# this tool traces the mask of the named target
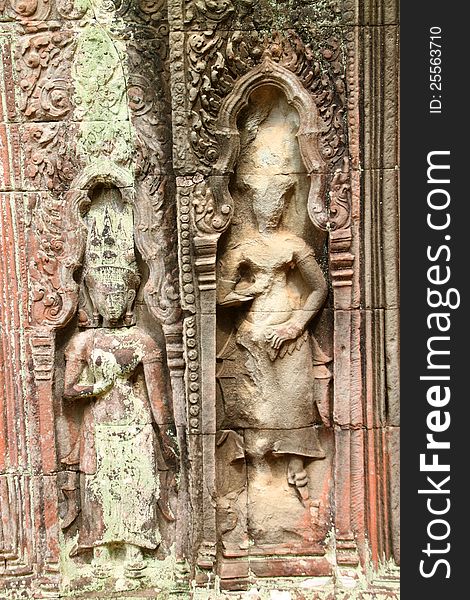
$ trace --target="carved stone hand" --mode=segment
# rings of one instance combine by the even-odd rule
[[[288,340],[292,340],[297,338],[302,332],[302,327],[297,324],[290,321],[287,322],[277,327],[275,327],[267,331],[266,335],[266,339],[274,349],[279,349],[284,342]]]
[[[107,392],[112,388],[114,384],[114,380],[106,380],[104,379],[95,383],[93,386],[93,395],[97,395],[95,396],[101,395]]]

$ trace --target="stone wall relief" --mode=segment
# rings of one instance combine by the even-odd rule
[[[69,543],[78,532],[82,514],[84,482],[79,461],[73,465],[61,461],[71,455],[71,440],[80,438],[82,408],[95,399],[70,399],[64,402],[63,377],[70,369],[63,359],[68,336],[78,327],[120,333],[140,327],[147,337],[150,333],[163,351],[160,377],[166,403],[171,409],[172,447],[185,448],[182,341],[177,281],[176,246],[172,237],[174,204],[168,203],[169,176],[161,167],[171,154],[168,115],[162,116],[161,104],[169,101],[152,80],[164,56],[155,46],[166,42],[156,30],[166,13],[164,2],[125,2],[117,5],[96,0],[7,3],[7,17],[20,21],[26,33],[17,47],[16,58],[19,88],[18,105],[25,156],[27,189],[41,190],[29,196],[28,213],[32,223],[29,241],[30,267],[33,288],[30,343],[34,372],[35,409],[40,452],[37,460],[49,487],[37,499],[48,525],[38,553],[42,570],[48,573],[47,585],[56,590],[60,580],[75,587],[79,578],[93,575],[89,568],[93,551],[79,551],[71,558]],[[91,268],[89,281],[83,278],[92,248],[85,221],[90,209],[89,191],[99,185],[121,190],[127,210],[132,206],[132,253],[135,244],[142,286],[130,289],[124,320],[114,324],[103,322],[103,307],[98,307],[89,289],[95,269]],[[166,468],[159,442],[150,458],[157,488],[156,551],[145,550],[145,570],[133,569],[136,576],[118,584],[112,567],[110,577],[96,580],[106,587],[162,584],[161,569],[163,560],[181,559],[188,542],[186,519],[174,520],[185,511],[185,474],[178,468],[178,495],[176,488],[176,467]],[[151,66],[139,64],[147,79],[137,78],[137,68],[130,55],[134,44],[146,47],[145,35],[152,40]],[[128,376],[138,380],[140,395],[149,395],[152,382],[146,381],[143,359]],[[113,563],[123,575],[127,550],[121,543],[102,550],[118,560]],[[137,32],[131,43],[124,32],[128,26],[122,16],[132,14]],[[120,289],[107,296],[124,298],[127,282],[114,279],[109,283]],[[161,441],[157,422],[152,419],[156,442]],[[57,22],[42,22],[46,17],[64,20],[63,27]],[[60,525],[66,534],[58,544]],[[167,585],[173,576],[167,568]],[[145,107],[138,103],[143,92]],[[130,227],[130,212],[124,219]],[[61,499],[57,507],[56,488]],[[178,543],[174,545],[176,527]]]
[[[199,315],[194,324],[201,329],[200,384],[202,400],[198,429],[207,435],[197,439],[207,491],[201,500],[204,513],[198,564],[201,569],[212,569],[218,553],[218,572],[225,586],[237,585],[251,574],[294,575],[294,562],[285,554],[308,556],[308,573],[330,576],[332,566],[325,558],[325,540],[331,527],[329,496],[331,491],[333,450],[330,409],[332,346],[331,311],[323,309],[327,292],[327,232],[333,220],[327,201],[331,169],[323,150],[328,131],[312,96],[304,87],[300,79],[265,50],[260,64],[238,78],[220,106],[212,134],[217,141],[216,161],[208,177],[179,178],[180,214],[188,195],[192,200],[193,254]],[[273,482],[282,490],[274,507],[272,497],[263,494]],[[287,374],[304,363],[296,388]],[[283,412],[298,401],[297,414],[288,423]],[[211,504],[211,496],[218,499],[215,511]]]
[[[162,334],[156,336],[151,317],[144,318],[145,306],[136,306],[143,270],[135,249],[134,232],[134,208],[130,189],[119,188],[108,181],[94,184],[78,204],[85,233],[83,257],[75,276],[79,282],[80,298],[77,324],[81,331],[71,326],[58,341],[58,354],[64,351],[64,365],[58,364],[58,372],[63,368],[63,382],[59,376],[55,391],[62,397],[57,419],[61,491],[62,560],[65,589],[72,591],[83,585],[90,589],[126,590],[146,586],[170,584],[172,576],[168,568],[173,540],[177,499],[176,479],[179,465],[179,452],[168,375],[164,361]]]
[[[31,447],[30,464],[0,490],[12,502],[11,531],[25,519],[6,564],[6,574],[26,574],[37,597],[86,592],[94,596],[141,588],[171,588],[176,578],[211,587],[219,574],[222,587],[246,589],[255,577],[327,576],[347,583],[375,536],[375,512],[369,514],[369,531],[364,525],[364,449],[373,457],[380,442],[365,443],[361,382],[362,352],[359,273],[356,262],[361,241],[359,94],[361,27],[344,27],[358,22],[364,4],[343,0],[329,2],[105,0],[0,0],[0,20],[12,43],[2,47],[14,74],[6,83],[8,116],[17,189],[26,203],[28,322],[24,340],[33,369],[27,396],[28,436],[18,445]],[[138,480],[147,511],[126,497]],[[387,500],[371,486],[370,497],[383,504],[386,519]],[[26,484],[31,470],[31,506]],[[119,517],[131,511],[132,522]]]
[[[235,207],[230,227],[220,241],[217,264],[217,358],[218,408],[216,447],[218,482],[218,523],[223,555],[221,573],[237,570],[230,560],[249,556],[249,567],[261,576],[273,568],[267,555],[324,555],[323,541],[329,529],[329,482],[331,475],[331,437],[322,426],[330,424],[329,391],[330,372],[327,365],[333,360],[322,348],[312,330],[312,324],[322,311],[327,295],[327,282],[315,256],[324,251],[325,234],[312,227],[307,212],[310,183],[301,155],[298,139],[299,116],[280,88],[269,83],[255,88],[238,116],[239,152],[229,189]],[[279,576],[291,573],[288,558],[276,565]],[[238,562],[238,577],[248,576],[248,561]],[[329,336],[321,345],[331,346]],[[316,249],[306,241],[315,240]]]

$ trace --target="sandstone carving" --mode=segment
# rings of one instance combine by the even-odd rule
[[[321,484],[310,485],[307,466],[326,457],[319,435],[322,419],[329,426],[328,385],[331,375],[326,365],[332,360],[320,347],[311,329],[312,322],[324,305],[327,295],[327,284],[312,247],[300,236],[315,232],[308,222],[307,199],[310,187],[296,135],[299,129],[299,116],[279,89],[268,83],[254,91],[238,119],[240,141],[234,176],[228,188],[235,208],[231,226],[222,242],[217,269],[218,337],[217,366],[218,396],[218,472],[240,468],[224,495],[220,491],[219,518],[226,556],[249,554],[282,552],[283,544],[292,544],[291,553],[301,540],[307,543],[302,553],[322,553],[320,545],[312,551],[311,544],[321,540],[325,532],[312,519],[312,507],[317,512],[321,500],[310,490],[318,490]]]
[[[174,421],[169,404],[162,366],[162,352],[151,336],[135,324],[133,309],[140,278],[135,256],[132,206],[123,202],[119,189],[102,187],[95,192],[85,219],[88,230],[82,278],[81,326],[88,328],[74,335],[65,349],[64,402],[75,405],[81,414],[79,431],[69,453],[61,459],[65,466],[78,468],[80,490],[78,535],[71,556],[92,550],[94,573],[98,578],[112,574],[112,560],[124,556],[126,577],[140,577],[145,566],[144,551],[158,549],[162,538],[158,520],[175,520],[170,501],[170,486],[174,486],[178,450]],[[68,509],[63,527],[69,527],[73,522]]]
[[[227,592],[262,599],[280,594],[292,600],[397,597],[399,551],[396,451],[398,432],[396,352],[396,291],[393,234],[397,227],[392,154],[397,95],[390,66],[396,58],[395,2],[385,2],[386,26],[372,0],[276,1],[187,0],[0,0],[0,292],[2,296],[0,339],[0,597],[19,598],[224,598]],[[387,176],[380,177],[382,155],[387,157]],[[376,81],[386,88],[377,96]]]

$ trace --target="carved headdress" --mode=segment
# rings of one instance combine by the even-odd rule
[[[130,283],[129,278],[133,279],[138,273],[137,265],[135,261],[133,231],[126,227],[129,214],[113,214],[114,220],[111,216],[108,205],[104,211],[101,227],[99,223],[101,214],[93,217],[91,229],[88,236],[85,266],[85,278],[90,276],[104,283],[115,283],[125,281]]]
[[[106,188],[101,190],[97,198],[93,202],[86,218],[88,229],[83,275],[82,310],[80,316],[80,323],[85,326],[96,326],[96,314],[91,323],[87,313],[91,312],[91,300],[89,291],[95,287],[104,288],[110,292],[118,290],[137,290],[140,283],[140,278],[134,250],[134,229],[132,208],[128,203],[123,203],[119,191],[115,188]],[[127,317],[129,321],[131,313],[129,308]]]

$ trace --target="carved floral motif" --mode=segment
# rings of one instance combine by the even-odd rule
[[[108,1],[104,0],[4,0],[0,3],[0,7],[10,19],[15,19],[28,28],[33,28],[36,24],[40,26],[41,22],[59,17],[65,20],[77,20],[87,16],[87,13],[92,13],[97,20],[106,22],[111,18],[118,17],[125,18],[132,22],[154,25],[166,19],[166,8],[164,0],[112,0]]]
[[[113,41],[106,29],[101,27],[90,26],[79,36],[76,53],[73,62],[72,75],[75,86],[75,103],[77,107],[77,117],[92,120],[100,120],[125,119],[127,115],[127,109],[125,101],[125,79],[122,67],[122,49],[119,44]]]
[[[158,24],[167,19],[165,0],[139,0],[135,1],[131,0],[113,0],[113,9],[118,17],[125,17],[127,21],[131,23],[140,22],[152,25]]]
[[[278,7],[276,1],[266,0],[238,0],[184,0],[184,21],[193,28],[208,29],[208,24],[212,28],[224,29],[226,30],[268,28],[278,21]]]
[[[195,227],[199,234],[210,234],[216,232],[222,232],[227,226],[232,213],[232,208],[231,204],[223,204],[218,212],[212,189],[202,180],[194,189],[192,193],[192,198],[194,222]]]
[[[88,164],[101,160],[105,163],[111,161],[115,164],[126,166],[131,164],[133,156],[133,138],[129,123],[123,120],[117,120],[110,123],[103,121],[87,121],[82,124],[77,139],[77,154],[83,163]]]
[[[168,171],[171,157],[171,131],[168,118],[163,118],[163,115],[169,116],[171,112],[169,99],[170,95],[167,82],[168,56],[167,43],[159,40],[131,41],[127,46],[127,58],[129,73],[127,80],[127,100],[130,113],[130,118],[135,129],[135,142],[137,154],[135,161],[137,175],[142,178],[154,176]]]
[[[66,201],[64,196],[56,197],[46,191],[34,197],[34,202],[28,209],[34,212],[33,232],[31,252],[30,275],[33,282],[32,293],[31,319],[33,323],[43,326],[60,327],[70,319],[76,307],[77,297],[77,287],[70,276],[71,282],[65,283],[64,271],[72,272],[77,260],[77,248],[80,238],[80,231],[75,230],[72,237],[69,233],[69,228],[65,226],[64,219]]]
[[[173,248],[170,244],[176,234],[168,228],[169,216],[174,208],[168,205],[167,177],[160,177],[156,186],[155,178],[151,181],[144,181],[137,185],[137,204],[136,243],[144,259],[149,266],[150,272],[149,278],[143,292],[150,310],[163,325],[171,325],[179,321],[180,317],[178,282],[178,272]]]
[[[19,48],[17,54],[17,63],[19,71],[19,85],[22,93],[19,108],[28,120],[61,120],[69,116],[73,109],[71,98],[72,94],[72,88],[70,78],[70,64],[73,53],[74,35],[71,31],[46,31],[30,37]]]
[[[187,52],[189,68],[189,97],[191,120],[191,147],[204,166],[209,167],[219,158],[218,144],[214,132],[217,117],[221,102],[233,87],[234,81],[251,70],[268,54],[272,60],[287,68],[297,76],[305,88],[311,93],[323,122],[322,153],[325,159],[335,164],[344,153],[346,140],[344,120],[345,92],[344,71],[339,40],[334,37],[324,40],[322,48],[316,52],[293,32],[283,35],[278,32],[268,36],[256,31],[236,31],[227,37],[213,30],[187,34]]]
[[[90,0],[56,0],[56,5],[58,13],[65,19],[72,20],[79,19],[85,16],[89,10],[92,3]]]
[[[69,138],[71,132],[65,128],[63,124],[57,123],[49,123],[47,124],[29,124],[24,127],[22,138],[26,162],[25,174],[37,189],[48,189],[56,192],[65,189],[75,176],[77,169],[77,164],[66,142]]]
[[[5,11],[7,15],[24,23],[35,20],[38,21],[44,20],[49,17],[51,10],[51,2],[48,0],[5,0]]]
[[[342,228],[349,224],[350,220],[351,200],[351,187],[349,167],[349,160],[346,155],[343,160],[341,167],[334,172],[333,178],[330,186],[329,227],[334,230]]]
[[[179,321],[180,315],[176,245],[176,232],[172,224],[175,218],[175,207],[172,201],[173,187],[169,178],[171,154],[171,133],[168,126],[170,110],[169,95],[165,81],[165,73],[167,66],[167,47],[157,41],[132,42],[128,48],[128,59],[131,71],[127,86],[127,96],[131,119],[134,129],[134,139],[136,174],[136,205],[137,221],[136,242],[140,251],[150,270],[150,275],[144,290],[144,295],[154,316],[164,325],[169,326]]]

